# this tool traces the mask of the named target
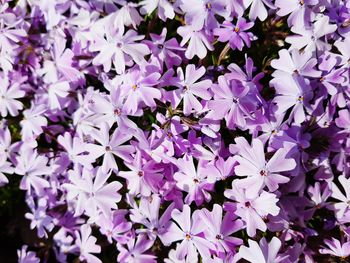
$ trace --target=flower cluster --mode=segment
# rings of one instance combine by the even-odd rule
[[[59,262],[82,262],[93,263],[117,261],[121,263],[182,262],[227,263],[245,261],[256,263],[320,262],[326,258],[346,259],[350,252],[350,0],[147,0],[137,1],[115,0],[1,0],[0,8],[0,184],[3,189],[14,183],[25,195],[27,211],[23,216],[41,241],[33,246],[24,245],[18,251],[18,262],[46,262],[49,256]]]

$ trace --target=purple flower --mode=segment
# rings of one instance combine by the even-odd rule
[[[308,103],[312,97],[312,92],[310,88],[309,82],[305,79],[301,77],[286,76],[282,78],[277,78],[273,79],[270,83],[276,90],[276,96],[272,101],[277,105],[276,114],[284,114],[288,109],[292,107],[292,111],[290,114],[290,119],[294,118],[293,119],[298,125],[306,120],[305,107],[309,107]]]
[[[142,197],[140,202],[139,207],[135,207],[131,211],[130,219],[134,222],[140,224],[144,225],[147,229],[140,229],[136,230],[137,234],[143,233],[147,233],[150,240],[155,240],[158,236],[163,243],[166,243],[162,241],[164,233],[165,235],[170,224],[171,213],[174,207],[174,203],[168,206],[167,208],[161,216],[159,216],[161,202],[161,198],[156,194],[154,194],[148,197]]]
[[[345,177],[344,175],[340,175],[338,178],[339,182],[340,182],[342,187],[345,191],[345,196],[344,194],[337,185],[333,182],[332,183],[331,188],[332,194],[331,196],[337,200],[339,200],[340,201],[334,203],[332,206],[334,210],[335,214],[338,218],[341,218],[347,215],[349,215],[350,211],[350,204],[349,206],[350,198],[350,179]]]
[[[198,97],[205,100],[209,100],[211,98],[211,94],[208,90],[212,84],[211,80],[207,79],[201,81],[197,81],[205,74],[205,68],[203,67],[196,69],[195,65],[191,64],[186,67],[185,74],[183,72],[181,68],[178,68],[179,81],[178,84],[181,88],[173,92],[174,98],[175,108],[183,99],[183,111],[185,115],[189,115],[194,109],[196,113],[200,111],[204,108],[197,98]]]
[[[179,5],[181,9],[185,14],[186,23],[192,25],[196,28],[200,29],[204,27],[210,30],[211,29],[218,27],[218,22],[215,15],[219,15],[226,18],[229,14],[225,7],[227,2],[224,0],[181,0]]]
[[[249,93],[249,88],[239,84],[240,83],[234,80],[230,81],[223,76],[218,77],[218,85],[212,88],[214,95],[214,100],[209,101],[208,107],[211,111],[207,116],[207,117],[215,120],[219,120],[225,118],[226,124],[228,128],[232,129],[236,127],[244,128],[246,125],[246,118],[250,115],[249,111],[250,107],[250,101],[247,97],[248,91]]]
[[[242,50],[244,46],[244,42],[248,48],[249,47],[250,47],[253,36],[251,33],[246,33],[245,31],[253,27],[254,23],[253,22],[249,22],[247,23],[245,19],[241,17],[239,17],[237,21],[236,25],[235,25],[228,21],[224,21],[221,26],[222,26],[222,28],[218,28],[214,30],[214,35],[218,35],[218,41],[223,42],[229,42],[231,48],[234,49]]]
[[[329,24],[329,16],[322,16],[314,23],[312,29],[306,29],[303,27],[292,27],[292,32],[298,34],[296,35],[289,36],[285,39],[287,43],[291,44],[290,49],[302,49],[307,52],[311,52],[317,49],[323,51],[330,49],[330,45],[326,42],[320,39],[325,36],[334,32],[337,28],[337,26],[333,24]]]

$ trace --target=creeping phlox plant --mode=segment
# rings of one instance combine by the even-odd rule
[[[350,250],[350,0],[157,0],[128,1],[119,0],[0,0],[0,200],[5,203],[14,196],[19,197],[15,204],[22,204],[24,212],[16,217],[37,237],[16,247],[19,263],[53,262],[104,262],[137,263],[160,262],[173,263],[190,262],[217,263],[248,262],[257,263],[332,262],[349,260]]]

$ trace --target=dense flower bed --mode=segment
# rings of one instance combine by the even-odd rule
[[[17,221],[26,220],[39,239],[18,248],[18,262],[126,262],[130,263],[165,262],[251,262],[255,263],[330,262],[347,259],[350,254],[350,93],[349,76],[350,54],[350,0],[151,0],[135,1],[113,0],[1,0],[0,8],[0,194],[2,203],[25,204],[26,210]]]

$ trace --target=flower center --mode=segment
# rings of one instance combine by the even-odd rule
[[[136,84],[135,84],[133,86],[132,84],[132,88],[135,92],[138,87]]]
[[[212,9],[212,5],[209,1],[207,4],[206,2],[206,8],[207,10],[211,10]]]
[[[260,173],[261,176],[267,176],[267,172],[265,170],[261,170]]]
[[[139,171],[138,174],[139,177],[141,177],[145,174],[144,173],[143,171]]]
[[[245,203],[245,207],[249,208],[251,205],[252,204],[248,201],[246,202]]]
[[[235,27],[234,30],[237,34],[238,33],[240,32],[240,28],[239,27]]]
[[[222,240],[222,236],[223,235],[219,234],[217,235],[216,236],[217,241],[218,240]]]
[[[186,240],[190,240],[191,239],[191,235],[188,233],[187,232],[185,236]]]
[[[106,146],[105,149],[107,152],[112,150],[111,146]]]
[[[120,108],[116,108],[114,111],[114,113],[115,115],[120,116],[121,114],[121,109]]]
[[[299,96],[297,100],[297,101],[302,102],[304,101],[304,97],[303,96]]]
[[[299,1],[300,5],[304,5],[305,3],[305,1],[303,0],[301,0]]]
[[[200,183],[198,182],[200,181],[196,178],[192,180],[194,181],[193,182],[196,184]]]

